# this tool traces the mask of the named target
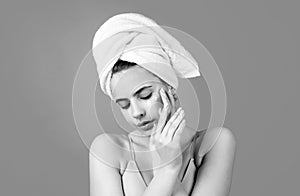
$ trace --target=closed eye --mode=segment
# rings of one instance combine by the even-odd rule
[[[151,98],[152,94],[152,93],[147,94],[149,95],[144,96],[140,96],[140,99],[146,100]],[[126,104],[125,106],[121,106],[121,104],[118,105],[120,105],[123,110],[124,108],[124,110],[129,108],[130,104],[130,103]]]
[[[128,109],[129,108],[129,104],[123,107],[120,108],[124,109]]]
[[[147,91],[147,89],[153,87],[151,86],[147,86],[143,87],[134,93],[134,96],[139,98],[143,100],[146,100],[151,98],[152,94],[152,92]],[[116,103],[118,103],[121,108],[124,109],[124,110],[129,108],[130,106],[130,101],[126,98],[118,98],[120,99],[116,99]]]
[[[140,98],[145,100],[150,98],[152,95],[152,93],[147,94],[149,95],[144,96],[140,96]]]

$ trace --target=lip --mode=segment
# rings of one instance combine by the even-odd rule
[[[146,127],[150,126],[151,123],[155,121],[153,120],[149,121],[145,121],[136,125],[140,128],[148,128]]]

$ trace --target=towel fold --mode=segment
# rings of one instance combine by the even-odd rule
[[[176,89],[178,88],[178,81],[177,77],[184,78],[189,78],[196,77],[201,75],[199,71],[198,64],[189,52],[171,35],[151,19],[136,13],[126,13],[122,14],[116,15],[109,19],[99,28],[94,37],[93,42],[93,56],[97,65],[97,69],[100,81],[100,85],[103,92],[112,98],[110,85],[111,71],[118,59],[135,63],[149,71]]]

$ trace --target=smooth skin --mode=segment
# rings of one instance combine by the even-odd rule
[[[136,137],[136,142],[146,149],[157,149],[151,158],[152,165],[158,164],[162,164],[171,160],[170,164],[152,171],[152,178],[150,183],[144,192],[142,196],[152,195],[169,196],[173,195],[179,196],[188,195],[179,180],[178,176],[182,174],[183,156],[174,156],[182,151],[180,148],[190,142],[195,132],[185,125],[183,109],[178,109],[173,98],[167,91],[167,86],[155,76],[142,68],[136,66],[114,75],[111,82],[113,91],[113,95],[117,104],[121,107],[121,111],[126,120],[136,128],[139,122],[150,120],[154,120],[154,126],[149,130],[140,130],[134,131],[148,137]],[[111,140],[128,149],[128,139],[123,136],[111,134],[102,134],[95,138],[90,149],[90,196],[123,196],[122,181],[121,172],[129,161],[128,154],[116,147]],[[210,150],[206,153],[202,162],[198,167],[194,188],[191,194],[193,196],[229,196],[236,145],[235,137],[229,129],[223,127],[219,127],[211,130],[207,130],[207,134],[214,133],[221,131],[217,141]],[[197,153],[200,149],[195,149]],[[147,88],[144,86],[152,86]]]

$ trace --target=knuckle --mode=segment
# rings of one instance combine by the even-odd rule
[[[159,141],[157,142],[162,143],[162,139],[161,138],[157,140]]]
[[[175,123],[172,123],[171,128],[174,129],[177,127]]]
[[[165,109],[169,110],[170,109],[170,105],[168,104],[166,104],[165,107]]]

